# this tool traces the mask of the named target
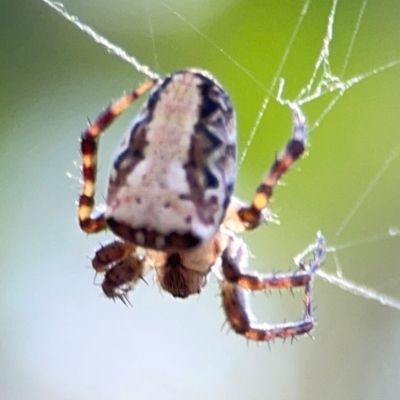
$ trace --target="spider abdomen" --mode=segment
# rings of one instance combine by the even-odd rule
[[[124,239],[145,247],[169,251],[189,249],[211,239],[215,235],[224,216],[233,190],[236,171],[236,132],[234,111],[228,94],[213,78],[203,71],[183,70],[169,75],[153,90],[148,101],[135,121],[131,130],[121,145],[111,171],[108,191],[106,216],[108,225],[116,234]]]

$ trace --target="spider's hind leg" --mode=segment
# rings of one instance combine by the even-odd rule
[[[83,185],[82,193],[79,200],[79,205],[78,216],[81,229],[87,233],[95,233],[104,230],[107,226],[104,214],[92,215],[95,205],[95,189],[97,166],[98,138],[103,131],[113,122],[115,118],[125,111],[130,104],[143,94],[152,88],[157,82],[157,80],[150,80],[142,85],[137,89],[123,96],[115,102],[102,113],[93,124],[90,124],[88,128],[82,133],[81,142],[82,163]]]
[[[265,219],[265,210],[268,205],[273,194],[273,190],[281,177],[304,152],[307,142],[308,134],[306,126],[306,119],[300,108],[295,105],[291,105],[294,121],[293,133],[291,138],[284,149],[276,159],[260,186],[257,189],[256,194],[250,206],[244,206],[237,210],[239,219],[243,222],[244,229],[253,229],[260,225]]]

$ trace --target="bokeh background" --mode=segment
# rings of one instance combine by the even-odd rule
[[[0,224],[0,399],[244,399],[398,399],[400,391],[400,312],[343,291],[317,278],[315,284],[318,324],[314,332],[315,340],[305,337],[292,344],[279,341],[272,345],[249,343],[221,326],[224,319],[213,278],[201,295],[182,301],[161,293],[148,277],[149,285],[139,284],[132,297],[132,308],[108,301],[94,284],[88,257],[100,243],[111,239],[106,235],[87,237],[77,229],[76,206],[80,183],[66,175],[79,176],[79,135],[86,124],[86,116],[94,119],[101,109],[125,90],[135,87],[145,79],[126,63],[101,48],[39,0],[0,0]],[[272,208],[282,222],[245,235],[254,255],[250,266],[261,271],[293,269],[292,258],[314,240],[316,230],[323,230],[330,245],[353,243],[337,253],[345,276],[389,294],[400,296],[399,238],[387,235],[389,228],[400,225],[399,159],[395,157],[339,238],[335,233],[392,152],[399,148],[400,67],[395,67],[360,83],[347,92],[312,134],[310,152],[284,180],[286,186],[278,187]],[[65,4],[68,10],[162,74],[189,66],[204,68],[216,75],[231,94],[238,112],[239,146],[243,151],[266,92],[234,63],[241,65],[266,87],[270,85],[302,8],[303,2],[252,0],[199,1],[67,0]],[[394,0],[368,2],[345,76],[351,77],[400,58],[400,2]],[[291,117],[289,109],[271,101],[240,171],[236,193],[250,200],[261,177],[291,133]],[[285,96],[292,98],[307,83],[324,38],[331,2],[312,1],[281,75],[286,78]],[[342,0],[338,3],[331,61],[334,73],[339,73],[363,2]],[[302,316],[301,295],[278,294],[254,296],[254,307],[260,319],[275,322]],[[101,140],[99,198],[105,193],[108,167],[117,142],[140,105],[136,104]],[[312,102],[304,108],[312,125],[330,101],[329,96]],[[330,253],[324,269],[335,273],[335,263]],[[363,240],[381,234],[381,240]],[[216,45],[206,40],[193,26]],[[233,62],[220,49],[232,56]]]

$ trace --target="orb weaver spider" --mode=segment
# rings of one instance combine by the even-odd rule
[[[83,189],[79,202],[79,223],[83,232],[94,233],[109,229],[120,239],[99,249],[92,260],[95,271],[104,274],[103,290],[107,297],[129,301],[127,297],[139,279],[153,268],[161,288],[176,297],[184,298],[201,291],[212,270],[220,282],[223,306],[228,321],[234,331],[256,341],[265,341],[277,338],[285,338],[308,333],[314,326],[313,306],[311,289],[313,276],[324,260],[325,244],[323,236],[318,234],[314,259],[307,266],[300,262],[298,271],[275,274],[263,274],[246,271],[248,256],[247,246],[238,235],[241,231],[254,229],[268,220],[268,204],[278,180],[303,153],[306,145],[307,137],[305,118],[298,107],[292,106],[294,121],[293,135],[282,152],[276,159],[249,205],[233,196],[236,173],[236,125],[234,109],[229,96],[220,84],[206,71],[187,69],[170,74],[164,80],[156,79],[148,81],[135,90],[123,96],[103,112],[82,134],[81,147],[83,163]],[[105,212],[94,213],[98,138],[114,119],[139,97],[150,90],[149,97],[121,144],[110,173]],[[305,287],[305,312],[303,319],[276,325],[258,323],[252,315],[246,292],[294,287]]]

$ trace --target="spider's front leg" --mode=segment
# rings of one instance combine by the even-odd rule
[[[139,279],[143,279],[143,277],[152,266],[152,262],[144,249],[139,248],[131,243],[115,241],[104,246],[97,250],[92,260],[92,265],[97,273],[104,273],[104,279],[102,285],[103,292],[108,297],[113,299],[117,298],[126,304],[129,300],[127,296]]]
[[[244,229],[253,229],[260,225],[265,219],[264,212],[269,203],[272,196],[274,188],[281,177],[304,152],[306,146],[308,135],[306,127],[306,119],[300,108],[295,105],[291,105],[293,113],[294,121],[293,135],[283,151],[276,159],[269,172],[264,179],[262,183],[258,188],[252,203],[250,206],[238,206],[237,213],[238,217],[242,223]],[[236,207],[233,203],[231,207]]]
[[[106,272],[102,286],[103,291],[106,296],[114,300],[119,298],[124,304],[129,303],[128,295],[133,289],[139,279],[144,280],[144,275],[152,268],[152,263],[145,253],[141,254],[135,254],[125,259],[120,261]]]
[[[95,253],[95,255],[92,259],[92,266],[97,273],[104,273],[112,267],[116,262],[121,261],[127,258],[134,253],[137,247],[136,245],[126,242],[115,241],[103,246],[103,244]]]
[[[103,212],[97,216],[92,214],[95,207],[95,189],[97,166],[98,137],[113,121],[119,115],[126,110],[129,105],[144,93],[151,89],[157,82],[157,80],[150,80],[137,89],[122,97],[115,102],[100,115],[95,122],[88,127],[83,133],[81,139],[82,166],[83,182],[83,186],[82,193],[79,200],[79,208],[78,213],[80,228],[87,233],[95,233],[105,229],[107,227]]]
[[[221,285],[223,304],[228,321],[235,332],[243,335],[252,340],[265,341],[281,338],[293,337],[307,333],[313,328],[314,324],[312,289],[312,277],[322,264],[325,258],[325,240],[321,233],[318,233],[317,240],[314,246],[314,257],[306,268],[303,263],[299,263],[300,269],[291,273],[281,274],[261,274],[250,272],[245,272],[241,270],[247,261],[247,253],[243,243],[237,238],[233,238],[223,253],[221,266],[223,277]],[[248,290],[256,290],[299,287],[305,286],[305,313],[302,319],[292,322],[286,322],[282,324],[274,324],[258,323],[252,314],[248,298]]]

